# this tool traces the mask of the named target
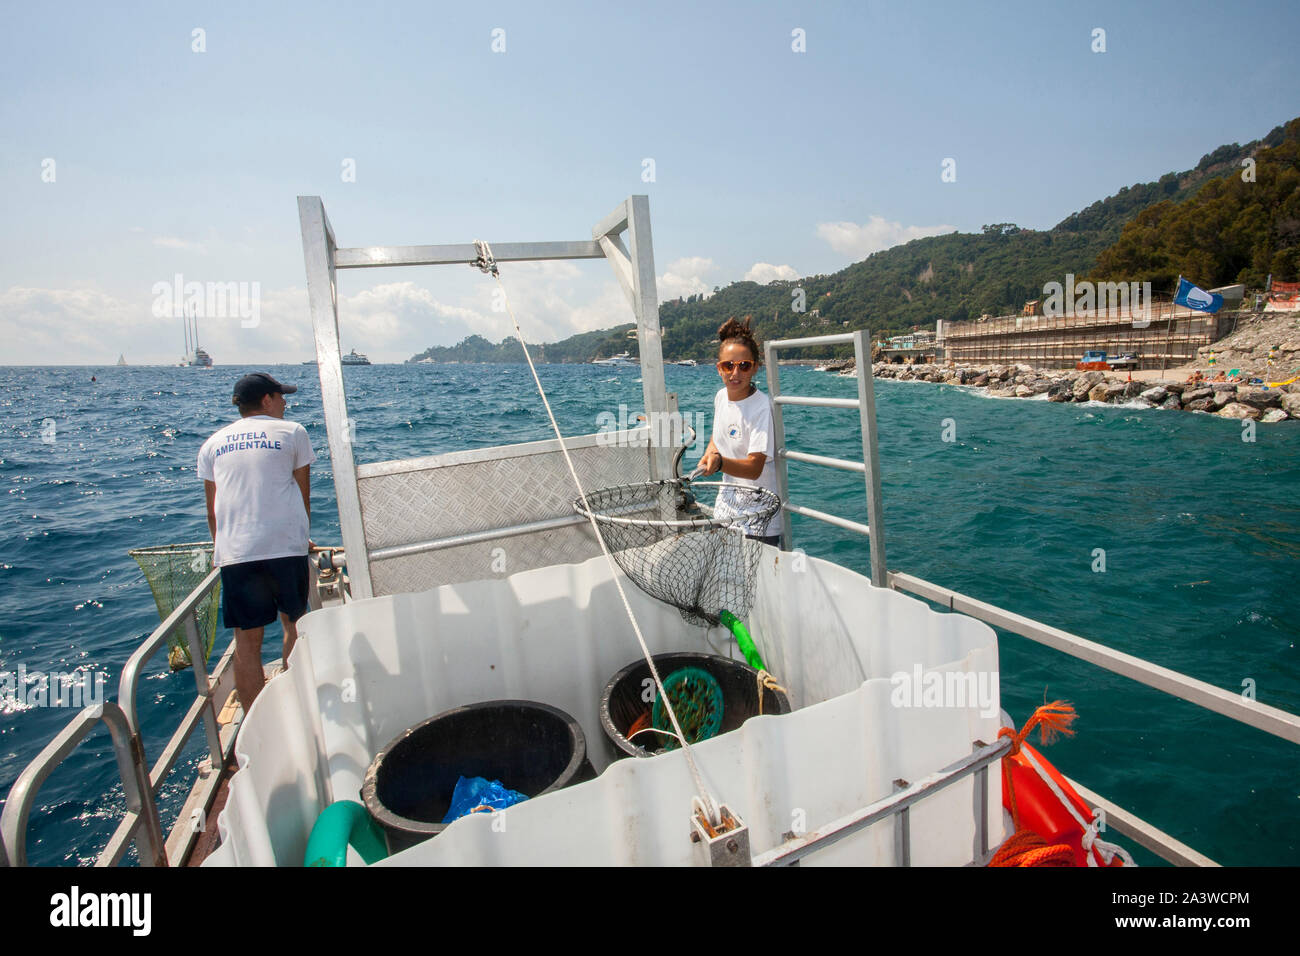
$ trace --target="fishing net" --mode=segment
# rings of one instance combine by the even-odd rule
[[[743,617],[752,606],[760,543],[745,536],[765,536],[770,521],[780,508],[780,498],[766,489],[716,482],[687,484],[677,479],[604,488],[587,494],[585,507],[581,497],[573,502],[576,512],[596,519],[610,551],[624,573],[648,595],[677,607],[686,620],[701,626],[717,625],[722,609]],[[697,500],[696,491],[717,486],[717,498],[712,509]]]
[[[723,693],[719,682],[705,670],[694,667],[686,667],[673,672],[664,681],[665,696],[669,699],[687,742],[694,744],[715,737],[721,730],[724,713]],[[663,750],[673,750],[680,746],[680,741],[671,732],[673,728],[661,695],[654,702],[651,713],[651,727],[664,733]]]
[[[127,552],[137,562],[150,585],[161,621],[165,620],[203,581],[212,569],[212,543],[199,542],[137,549]],[[214,646],[220,595],[220,581],[199,603],[195,610],[195,617],[206,659]],[[174,672],[192,665],[184,628],[180,626],[169,637],[169,665]]]

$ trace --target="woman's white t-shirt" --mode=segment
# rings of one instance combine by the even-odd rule
[[[744,459],[753,453],[763,453],[766,457],[762,471],[757,479],[745,479],[721,473],[724,488],[720,488],[714,515],[723,519],[743,516],[746,508],[737,501],[738,496],[728,496],[726,484],[765,488],[778,495],[775,465],[775,451],[772,406],[768,395],[757,389],[746,398],[736,402],[729,400],[725,386],[715,396],[712,438],[715,448],[725,458]],[[782,531],[782,515],[779,509],[764,530],[753,528],[745,532],[764,536],[779,535]]]

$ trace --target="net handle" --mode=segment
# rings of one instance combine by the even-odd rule
[[[604,515],[588,511],[575,505],[575,509],[584,516],[592,518],[600,523],[617,524],[626,526],[668,528],[717,528],[725,530],[728,526],[722,522],[714,519],[702,518],[685,520],[665,519],[647,519],[625,518]]]
[[[734,527],[733,523],[714,518],[668,519],[626,518],[596,512],[587,507],[582,497],[572,502],[576,512],[597,522],[634,527],[675,528],[714,528],[728,531]],[[683,479],[669,479],[662,482],[616,486],[620,488],[652,488],[662,484],[682,484]],[[776,499],[776,506],[769,519],[780,509],[780,502],[768,489],[748,486],[733,486],[745,488]],[[725,487],[730,483],[719,482],[692,483],[692,487]],[[636,511],[651,507],[651,502],[634,506]],[[624,506],[627,510],[632,510],[633,506]]]

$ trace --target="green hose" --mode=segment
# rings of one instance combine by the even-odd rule
[[[346,799],[329,805],[318,817],[311,831],[304,856],[304,865],[308,867],[346,867],[346,853],[349,843],[357,850],[367,865],[374,863],[388,855],[386,843],[381,831],[361,804]]]
[[[766,667],[760,654],[754,642],[745,625],[732,613],[724,609],[720,613],[719,617],[721,624],[729,629],[735,638],[739,647],[744,655],[750,666],[760,671],[765,671]]]

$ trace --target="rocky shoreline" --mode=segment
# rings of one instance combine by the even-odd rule
[[[1300,382],[1272,388],[1229,382],[1127,381],[1125,376],[1101,371],[1044,370],[1024,364],[977,366],[906,365],[879,363],[873,365],[873,377],[987,388],[990,397],[1029,398],[1044,395],[1051,402],[1102,402],[1136,407],[1201,412],[1227,418],[1271,423],[1300,418]],[[842,374],[852,374],[852,361],[842,370]]]

